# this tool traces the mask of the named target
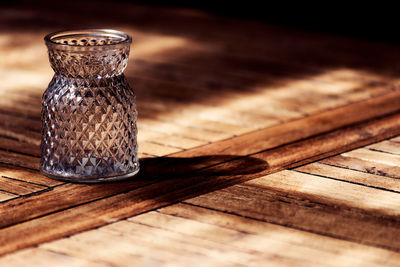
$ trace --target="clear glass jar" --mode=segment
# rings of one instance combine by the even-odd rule
[[[132,39],[127,33],[111,30],[75,30],[58,32],[50,34],[45,37],[45,42],[48,48],[49,60],[55,74],[42,98],[42,133],[40,170],[45,175],[53,178],[75,182],[100,182],[124,179],[135,175],[139,170],[139,166],[137,154],[137,131],[136,122],[137,114],[135,100],[135,93],[129,85],[123,73],[127,65],[130,46]]]

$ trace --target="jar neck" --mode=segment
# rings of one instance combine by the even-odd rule
[[[122,75],[128,63],[129,51],[129,46],[124,46],[119,48],[109,50],[73,52],[65,50],[53,49],[48,50],[50,64],[52,68],[57,75],[62,75],[68,77],[89,79],[87,78],[110,78],[116,76]]]

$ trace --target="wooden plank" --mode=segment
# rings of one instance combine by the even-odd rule
[[[208,142],[191,139],[179,136],[170,135],[166,135],[159,138],[155,138],[150,142],[166,146],[175,147],[181,150],[186,149],[190,149],[199,146],[203,145],[208,144]],[[141,147],[141,143],[139,143],[139,147]]]
[[[207,119],[203,119],[199,117],[195,114],[181,113],[180,112],[175,114],[168,114],[165,119],[166,120],[185,126],[195,127],[196,128],[203,129],[216,132],[220,132],[238,135],[250,132],[256,130],[254,127],[247,127],[229,123],[223,120],[219,121]]]
[[[40,132],[32,131],[27,129],[22,126],[24,125],[19,125],[21,126],[10,127],[12,126],[6,126],[5,128],[1,127],[0,130],[0,134],[1,136],[10,138],[18,140],[25,143],[39,146],[40,144],[40,140],[41,136]]]
[[[139,133],[142,128],[144,129],[162,133],[165,134],[173,134],[178,136],[182,136],[188,138],[203,141],[208,141],[210,142],[217,141],[228,138],[233,136],[230,134],[224,133],[211,131],[203,129],[199,129],[191,127],[185,127],[174,124],[170,122],[162,122],[146,118],[146,119],[141,121],[141,124],[138,125],[138,129]]]
[[[88,231],[83,233],[72,236],[68,238],[49,243],[46,243],[40,246],[40,249],[50,250],[51,251],[72,257],[86,260],[90,262],[95,262],[109,266],[132,266],[133,261],[137,265],[141,265],[145,266],[152,265],[158,266],[165,265],[166,261],[170,261],[177,257],[167,250],[157,250],[142,241],[138,238],[133,239],[122,235],[116,235],[103,231],[94,232],[92,231]],[[86,247],[82,250],[82,246]]]
[[[143,148],[143,143],[145,147],[147,143],[153,143],[169,147],[180,148],[181,150],[188,149],[209,143],[210,142],[193,139],[181,136],[173,135],[169,133],[163,133],[157,132],[147,129],[140,128],[138,135],[138,139],[139,149],[142,150],[142,149],[146,150],[148,149]],[[151,151],[142,151],[148,154],[152,154]],[[139,119],[139,125],[141,122]]]
[[[157,120],[176,124],[187,127],[196,128],[207,131],[221,133],[229,133],[233,135],[238,132],[245,133],[258,128],[255,125],[247,126],[245,121],[232,119],[229,113],[227,118],[225,115],[229,112],[229,107],[222,103],[216,104],[206,102],[204,103],[183,103],[171,101],[167,99],[162,99],[162,101],[154,99],[142,99],[142,103],[138,104],[138,109],[143,119],[153,119],[157,118]],[[226,124],[230,131],[222,130]],[[266,118],[262,118],[264,119],[263,123],[265,123]],[[231,113],[235,113],[235,111],[231,111]],[[209,121],[211,125],[207,125]],[[217,110],[215,106],[219,107]],[[241,116],[239,114],[234,116]],[[283,108],[279,108],[281,111]],[[269,115],[269,120],[271,120]]]
[[[36,111],[38,107],[41,107],[41,99],[35,99],[37,98],[32,99],[31,97],[27,96],[22,93],[18,94],[6,92],[3,90],[1,91],[0,92],[0,99],[1,97],[0,103],[5,100],[9,101],[10,103],[14,103],[17,108],[21,105],[30,109],[35,109]]]
[[[277,123],[286,117],[277,115],[278,111],[274,113],[273,112],[267,113],[261,112],[257,109],[253,110],[238,110],[233,104],[232,106],[223,102],[221,104],[221,99],[216,98],[213,103],[212,98],[202,103],[199,101],[195,103],[187,104],[182,108],[180,116],[196,117],[202,120],[214,121],[234,125],[240,128],[251,128],[255,129],[270,126]],[[153,118],[155,116],[154,107],[145,104],[146,108],[139,109],[139,113],[149,118]],[[205,128],[197,126],[192,120],[190,127],[203,129],[204,130],[208,130],[209,126]],[[182,126],[184,124],[184,120],[180,118],[172,118],[172,121],[179,122],[183,120]],[[176,102],[174,109],[178,107],[183,103]],[[170,117],[168,114],[164,120],[168,122]],[[234,102],[234,99],[230,99],[225,102]],[[289,118],[293,118],[293,116],[289,114]],[[170,109],[167,105],[165,108]],[[221,130],[217,130],[217,132],[221,132]],[[158,109],[161,107],[155,107]],[[281,113],[287,113],[286,111]]]
[[[113,227],[108,229],[102,229],[99,231],[89,231],[69,237],[71,238],[44,244],[41,246],[55,251],[59,251],[68,255],[73,255],[80,258],[91,259],[97,259],[108,264],[121,265],[123,260],[139,262],[153,262],[157,263],[174,262],[186,263],[186,264],[194,258],[198,260],[199,256],[205,257],[204,251],[209,252],[211,248],[195,247],[192,241],[188,240],[184,241],[179,247],[168,247],[156,242],[158,240],[150,238],[154,235],[148,232],[152,230],[150,227],[142,227],[135,229],[132,223],[127,222],[116,224],[126,231],[124,235],[116,234]],[[158,233],[164,236],[163,243],[168,242],[180,241],[178,235],[172,236],[165,233]],[[86,254],[81,248],[82,243],[88,245]],[[119,256],[113,256],[108,253],[102,253],[112,250]],[[181,255],[177,257],[177,249],[180,249]],[[219,254],[222,252],[216,252]]]
[[[94,185],[72,184],[68,183],[53,187],[46,192],[41,194],[37,194],[27,197],[22,197],[2,204],[0,208],[0,228],[8,227],[9,226],[57,211],[58,211],[78,205],[86,203],[129,190],[148,184],[149,181],[137,179],[137,180],[125,183],[102,185]],[[13,208],[18,206],[18,209]],[[1,238],[0,239],[0,243],[2,243]]]
[[[5,267],[14,266],[18,266],[22,267],[27,265],[28,261],[30,266],[60,266],[60,264],[64,264],[70,266],[85,266],[104,267],[108,265],[94,261],[88,261],[81,258],[71,257],[71,256],[39,248],[35,248],[33,249],[21,250],[16,253],[7,255],[1,258],[0,259],[0,266]]]
[[[23,114],[28,113],[37,114],[37,116],[40,114],[41,106],[28,106],[23,103],[12,102],[7,99],[1,98],[0,99],[0,106],[4,107],[5,108],[12,108],[23,112]]]
[[[344,168],[349,169],[355,170],[387,177],[400,178],[400,167],[391,165],[384,164],[352,157],[339,155],[337,156],[328,158],[321,161],[321,163]]]
[[[225,122],[243,127],[250,128],[255,128],[257,129],[269,127],[277,124],[281,121],[272,114],[258,114],[255,112],[250,113],[250,112],[230,110],[226,108],[211,107],[207,109],[202,111],[198,115],[200,118]]]
[[[24,155],[17,153],[0,150],[0,163],[10,164],[11,165],[28,168],[28,169],[37,170],[39,169],[39,165],[40,159],[36,157],[25,155]]]
[[[8,192],[0,191],[0,202],[3,201],[18,197],[19,196]]]
[[[40,157],[40,149],[39,144],[32,144],[23,142],[20,140],[16,140],[8,138],[5,138],[0,136],[0,148],[8,151],[20,153],[25,154],[36,157]],[[1,129],[0,132],[1,134]]]
[[[396,137],[389,139],[393,142],[400,142],[400,136],[398,136]]]
[[[139,144],[139,151],[142,153],[149,154],[157,156],[163,156],[181,151],[182,149],[174,147],[163,145],[162,145],[155,143],[145,142],[143,142]]]
[[[13,116],[12,114],[4,113],[0,113],[0,124],[3,128],[8,129],[11,127],[15,128],[18,127],[33,131],[39,133],[40,133],[41,129],[41,123],[40,119],[38,120],[33,120],[29,118],[17,116]]]
[[[31,110],[20,109],[16,109],[14,106],[10,105],[5,105],[1,104],[0,107],[0,113],[5,114],[11,114],[12,116],[19,117],[28,118],[32,120],[40,121],[41,117],[40,118],[40,113],[35,112],[34,114]]]
[[[343,153],[342,156],[346,157],[350,157],[357,158],[372,162],[386,164],[386,165],[399,166],[400,164],[400,155],[390,154],[376,151],[372,151],[368,149],[364,148],[360,148],[352,151],[350,151],[347,153]]]
[[[194,237],[189,238],[185,235],[134,223],[123,221],[103,228],[98,232],[84,233],[79,235],[79,241],[83,243],[101,242],[106,247],[104,249],[110,250],[110,241],[104,242],[107,240],[112,240],[116,242],[118,247],[122,246],[126,247],[118,253],[124,255],[129,249],[134,255],[141,254],[146,257],[150,256],[157,261],[165,261],[173,263],[187,264],[194,259],[198,260],[202,258],[206,258],[208,254],[213,260],[206,260],[206,263],[225,264],[231,265],[236,263],[245,264],[257,263],[256,255],[249,254],[243,249],[235,249],[228,244],[219,244],[217,248],[215,242]],[[67,240],[63,240],[59,242],[48,243],[41,246],[68,254],[77,250],[76,236],[74,242]],[[117,227],[124,230],[125,234],[121,235],[120,233],[115,231]],[[265,255],[262,260],[267,260],[272,257],[269,255]],[[160,251],[160,254],[156,253],[153,251]],[[138,249],[139,245],[143,249]],[[72,247],[72,249],[67,248]]]
[[[150,248],[144,244],[138,239],[134,240],[121,235],[113,235],[104,231],[100,231],[96,232],[92,231],[88,231],[70,237],[66,239],[59,240],[49,243],[42,244],[40,248],[46,249],[78,258],[105,263],[108,266],[125,266],[126,262],[145,263],[147,260],[148,264],[152,262],[161,264],[172,257],[167,253],[160,251],[160,254],[150,255]],[[82,245],[86,247],[83,251]]]
[[[297,168],[295,170],[300,172],[312,174],[335,179],[363,185],[368,186],[375,187],[383,189],[392,190],[400,193],[400,182],[397,178],[387,177],[375,174],[365,173],[358,171],[336,167],[324,164],[315,163],[311,163]]]
[[[16,167],[11,165],[5,164],[0,163],[0,176],[4,177],[8,177],[19,180],[39,185],[48,186],[53,186],[62,184],[63,182],[48,178],[45,176],[36,171],[25,168]]]
[[[40,199],[47,203],[51,200],[56,201],[57,205],[48,204],[46,209],[42,206],[35,209],[34,206],[30,205],[29,215],[19,213],[19,218],[15,218],[15,214],[10,214],[4,205],[0,206],[1,218],[6,225],[19,223],[0,230],[1,241],[0,254],[6,253],[19,249],[73,233],[109,223],[115,220],[127,217],[198,195],[252,179],[290,167],[293,167],[356,147],[363,145],[398,134],[400,128],[397,124],[400,114],[390,116],[370,121],[350,127],[307,139],[271,150],[264,151],[253,155],[249,158],[241,158],[207,168],[191,173],[187,171],[180,177],[173,176],[168,179],[168,169],[176,175],[180,173],[175,169],[176,163],[171,165],[171,158],[157,166],[155,164],[144,166],[142,175],[149,174],[142,182],[141,187],[135,190],[126,183],[114,184],[115,188],[109,185],[105,187],[82,186],[87,192],[82,193],[82,190],[69,190],[72,185],[59,186],[52,191],[38,195],[35,204]],[[88,197],[93,196],[92,200],[101,196],[101,199],[42,217],[34,218],[42,214],[59,210],[60,206],[67,207],[82,201],[82,196]],[[394,205],[387,207],[387,212],[383,206],[388,202],[383,202],[375,208],[382,208],[381,212],[388,216],[397,214]],[[151,174],[151,170],[166,180],[157,181],[148,178]],[[70,197],[66,201],[64,195],[56,190],[60,188],[67,191]],[[14,201],[8,201],[6,205],[15,205]],[[201,163],[194,166],[194,170],[202,166]],[[24,235],[25,239],[20,239],[15,235]],[[22,223],[17,222],[27,219],[31,219]],[[107,191],[99,193],[100,188]],[[160,171],[165,171],[167,175],[163,175]],[[116,194],[122,190],[125,194]],[[60,226],[56,228],[51,227],[56,224]],[[23,202],[17,205],[27,205]]]
[[[12,193],[18,195],[24,195],[39,191],[40,191],[47,188],[47,187],[39,185],[21,181],[16,180],[8,178],[0,177],[0,190]]]
[[[209,143],[206,141],[202,141],[181,136],[171,135],[168,133],[162,133],[153,131],[146,129],[141,128],[137,136],[138,140],[139,148],[141,148],[142,142],[149,142],[158,144],[166,146],[170,146],[183,149],[189,149],[198,146],[203,145]],[[139,122],[140,124],[140,119]]]
[[[393,154],[400,155],[400,143],[387,141],[385,141],[367,146],[369,149]]]

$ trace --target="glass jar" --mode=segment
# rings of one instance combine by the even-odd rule
[[[50,64],[55,74],[42,98],[42,133],[40,170],[43,174],[52,178],[74,182],[81,182],[85,183],[111,181],[123,179],[133,176],[139,171],[139,166],[137,154],[137,131],[136,124],[137,114],[135,100],[135,93],[129,85],[123,73],[127,65],[130,47],[132,40],[128,34],[119,31],[90,29],[91,30],[75,30],[52,33],[46,36],[45,40],[48,50]]]

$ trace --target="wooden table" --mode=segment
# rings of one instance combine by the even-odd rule
[[[271,266],[339,266],[400,265],[400,136],[400,86],[399,74],[400,51],[398,46],[314,33],[210,15],[196,10],[142,6],[123,2],[117,4],[84,2],[78,9],[67,3],[62,8],[52,5],[34,6],[28,3],[0,8],[0,256],[0,266],[158,266],[162,265],[203,266]],[[40,133],[40,114],[41,96],[52,75],[42,38],[46,33],[70,27],[109,27],[128,32],[135,39],[126,75],[137,93],[141,175],[127,182],[95,185],[72,184],[48,179],[38,172]]]

